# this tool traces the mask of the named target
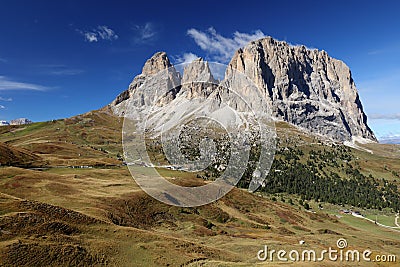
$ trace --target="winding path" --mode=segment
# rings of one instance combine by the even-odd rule
[[[397,213],[395,217],[395,225],[397,226],[388,226],[375,221],[375,220],[370,219],[365,217],[361,215],[351,214],[351,215],[355,217],[364,219],[369,221],[379,226],[389,229],[399,232],[400,232],[400,225],[398,223],[399,213]]]

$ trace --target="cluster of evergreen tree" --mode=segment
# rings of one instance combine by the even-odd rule
[[[371,175],[367,177],[349,163],[353,157],[347,148],[341,146],[335,149],[327,151],[325,150],[309,151],[307,159],[302,150],[295,148],[286,148],[278,151],[270,172],[266,179],[265,184],[260,190],[269,193],[280,193],[297,194],[305,199],[331,203],[336,204],[347,204],[357,207],[381,209],[388,207],[396,211],[400,211],[400,201],[399,192],[396,185],[384,179],[376,179]],[[241,182],[240,186],[246,186],[251,179],[249,177]],[[340,171],[344,174],[340,178]],[[336,168],[337,172],[331,170]]]

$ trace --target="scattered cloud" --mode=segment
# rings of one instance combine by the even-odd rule
[[[382,44],[378,47],[374,47],[369,49],[366,53],[370,56],[381,55],[385,54],[385,56],[389,55],[392,53],[397,53],[400,47],[400,43],[396,42],[398,43],[390,43]]]
[[[154,41],[157,37],[157,32],[153,23],[148,22],[143,25],[134,25],[133,29],[135,32],[134,42],[137,43],[148,43]]]
[[[400,134],[397,130],[397,132],[392,132],[390,131],[379,135],[378,133],[377,136],[377,137],[380,143],[397,144],[395,143],[400,144]]]
[[[5,106],[1,105],[0,104],[0,109],[5,109]]]
[[[372,50],[367,52],[367,55],[376,55],[381,54],[385,52],[382,48],[381,50]]]
[[[11,80],[4,76],[0,76],[0,91],[11,90],[25,90],[44,91],[48,89],[50,88],[40,85],[31,83],[21,82]]]
[[[317,50],[319,49],[313,46],[309,46],[302,44],[298,44],[296,43],[294,44],[285,40],[286,43],[291,47],[300,47],[304,46],[307,50]]]
[[[114,31],[106,26],[98,26],[98,29],[97,33],[100,38],[105,40],[109,40],[118,39],[118,35],[116,35]]]
[[[181,56],[176,56],[175,60],[176,62],[176,64],[185,64],[190,63],[196,59],[200,57],[195,54],[191,53],[185,53]]]
[[[55,70],[50,72],[50,74],[54,75],[58,75],[62,76],[66,75],[67,76],[78,75],[84,73],[84,71],[79,69],[65,69],[63,70]]]
[[[400,120],[400,113],[395,113],[393,114],[373,114],[369,115],[369,118],[376,120]]]
[[[390,132],[386,134],[382,136],[380,137],[382,138],[400,138],[400,134],[398,133],[396,133]]]
[[[12,98],[6,98],[0,97],[0,101],[4,101],[8,102],[12,101]]]
[[[98,41],[97,34],[92,32],[85,32],[84,34],[83,32],[86,41],[92,42],[96,42]]]
[[[211,26],[207,31],[203,32],[193,28],[189,29],[187,32],[188,35],[193,38],[196,43],[200,48],[208,53],[212,58],[216,60],[220,60],[226,63],[232,57],[234,53],[238,48],[242,47],[251,41],[265,37],[265,34],[261,30],[257,30],[252,33],[243,33],[235,31],[232,38],[228,38],[221,35]]]
[[[50,75],[63,76],[67,76],[78,75],[84,73],[85,71],[81,69],[69,68],[68,66],[60,64],[42,64],[37,66],[42,69],[43,69],[42,73],[45,74]]]
[[[62,68],[66,67],[66,65],[62,64],[39,64],[38,67],[43,68]]]
[[[107,26],[103,25],[104,26],[97,26],[95,29],[88,31],[77,30],[77,32],[84,36],[85,40],[85,41],[92,42],[97,42],[101,40],[106,40],[110,41],[118,39],[118,35],[112,29]]]
[[[52,75],[63,76],[67,76],[78,75],[84,73],[84,70],[78,69],[72,69],[65,67],[56,67],[58,68],[54,68],[48,71],[49,74]]]

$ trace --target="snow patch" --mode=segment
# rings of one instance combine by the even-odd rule
[[[357,136],[353,136],[352,139],[352,141],[345,141],[343,144],[349,147],[351,147],[355,149],[367,152],[371,154],[374,154],[372,150],[367,149],[356,144],[356,142],[360,144],[364,144],[373,143],[373,141],[366,139],[362,137]]]

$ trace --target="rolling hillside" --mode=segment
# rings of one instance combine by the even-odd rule
[[[199,266],[253,266],[259,264],[274,265],[279,263],[261,262],[257,260],[257,253],[265,245],[278,249],[311,249],[320,250],[336,244],[337,239],[345,238],[352,249],[371,249],[374,254],[400,254],[400,228],[386,228],[350,215],[339,214],[339,209],[356,209],[369,214],[379,213],[380,217],[394,223],[396,214],[389,209],[366,209],[345,204],[322,202],[286,192],[265,192],[261,190],[253,194],[237,187],[217,202],[196,208],[178,208],[161,203],[147,195],[136,185],[122,159],[121,135],[122,119],[114,116],[107,108],[66,119],[28,125],[0,127],[0,142],[5,143],[5,155],[16,155],[18,160],[0,168],[0,265],[9,266],[104,266]],[[343,157],[332,157],[332,162],[352,166],[366,176],[370,174],[377,179],[382,178],[399,186],[400,158],[400,147],[395,145],[359,144],[364,150],[333,145],[285,123],[276,123],[279,140],[276,160],[289,161],[287,151],[294,151],[299,158],[298,163],[306,164],[313,151],[325,151],[325,155],[316,153],[318,159],[309,164],[321,164],[320,158],[331,152],[342,151]],[[189,175],[184,172],[160,169],[161,173],[175,183],[187,186],[198,186],[207,182],[193,174]],[[338,173],[338,179],[348,179],[343,168],[331,165],[321,166],[320,175],[324,179],[323,173]],[[299,262],[299,266],[320,266],[320,263]],[[326,261],[324,266],[342,266],[343,263]],[[301,246],[300,240],[306,241]]]

